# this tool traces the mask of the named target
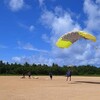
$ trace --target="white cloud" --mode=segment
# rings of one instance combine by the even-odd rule
[[[23,63],[27,62],[31,64],[32,64],[31,60],[32,61],[31,57],[21,56],[15,56],[17,57],[12,57],[12,61],[18,63],[25,64]]]
[[[44,5],[44,0],[37,0],[39,1],[39,5],[42,6]]]
[[[25,3],[24,4],[24,0],[9,0],[9,3],[8,3],[11,10],[13,11],[17,11],[23,8]]]
[[[21,62],[21,58],[19,57],[12,57],[12,59],[15,63],[16,62],[20,63]]]
[[[29,26],[29,31],[33,32],[32,31],[34,30],[34,26],[32,25]]]
[[[100,34],[99,36],[100,30],[99,26],[100,24],[100,0],[94,0],[96,1],[90,0],[85,0],[84,5],[84,11],[87,15],[87,20],[85,22],[86,26],[85,30],[86,30],[93,33],[93,35],[94,33],[97,39],[96,44],[95,42],[92,46],[94,47],[90,49],[92,50],[88,50],[87,48],[88,51],[87,56],[90,56],[90,58],[85,60],[87,60],[87,63],[93,64],[96,65],[100,65],[100,61],[99,63],[100,58],[100,54],[98,53],[100,53],[100,49],[98,48],[100,48],[99,43],[100,45]]]
[[[31,32],[33,32],[35,28],[35,26],[33,25],[27,25],[20,23],[18,23],[19,26],[30,31]]]
[[[78,30],[82,30],[81,26],[75,21],[72,19],[71,14],[66,11],[65,12],[62,8],[56,7],[56,9],[54,9],[54,12],[52,11],[45,10],[42,15],[41,18],[43,25],[47,28],[51,29],[51,35],[50,39],[52,46],[52,50],[50,54],[56,59],[53,59],[55,63],[59,64],[60,65],[65,65],[65,64],[69,65],[73,65],[90,64],[96,64],[96,60],[97,62],[98,60],[99,59],[95,57],[96,55],[96,50],[94,48],[94,43],[90,42],[92,41],[87,41],[83,39],[78,41],[76,42],[78,43],[74,43],[70,48],[66,49],[60,49],[55,46],[55,44],[58,38],[59,37],[63,34],[70,31]],[[88,7],[87,5],[84,5],[84,11],[88,9],[90,11],[86,11],[87,14],[88,12],[88,20],[86,21],[87,23],[87,28],[86,26],[85,30],[90,31],[92,30],[90,29],[94,29],[94,30],[98,29],[99,30],[98,24],[99,20],[98,21],[94,18],[97,16],[98,16],[97,13],[97,9],[94,9],[95,7],[94,5],[94,8],[92,7],[94,10],[95,11],[94,16],[91,9],[91,12],[89,8],[86,9],[85,6]],[[96,24],[96,27],[91,24],[89,23],[93,20],[95,20],[96,21],[95,26]],[[85,0],[86,3],[87,0]],[[97,63],[99,63],[100,64],[98,61]],[[93,17],[91,16],[93,15]],[[90,24],[90,26],[88,25]],[[88,4],[89,6],[89,3]]]
[[[84,11],[87,15],[86,28],[87,29],[91,31],[100,31],[99,24],[100,26],[100,5],[96,3],[100,3],[100,0],[96,0],[95,2],[91,0],[85,0],[84,5]]]
[[[59,37],[65,33],[73,30],[80,30],[81,28],[79,24],[75,22],[74,21],[71,17],[71,15],[67,12],[62,9],[63,8],[56,7],[55,12],[50,11],[46,10],[43,13],[41,17],[43,25],[45,25],[47,27],[51,29],[51,34],[52,34],[50,38],[51,44],[52,44],[52,48],[51,55],[55,58],[54,61],[54,62],[60,64],[58,65],[67,64],[71,64],[75,62],[76,58],[76,56],[79,52],[80,49],[80,53],[82,53],[81,50],[83,48],[77,45],[72,47],[68,49],[60,49],[55,46],[55,44],[58,38]],[[78,49],[79,47],[79,51]],[[74,60],[72,60],[73,58]]]
[[[11,11],[16,12],[23,9],[30,9],[32,7],[24,2],[26,1],[24,0],[4,0],[4,2]]]
[[[59,12],[58,10],[58,6],[55,10],[55,12],[50,11],[46,10],[44,11],[41,17],[42,21],[43,24],[47,27],[48,25],[48,29],[49,27],[52,31],[53,35],[55,34],[56,36],[58,33],[59,37],[60,35],[65,33],[66,32],[74,30],[79,30],[80,29],[80,25],[77,24],[79,23],[75,23],[72,19],[70,14],[63,10],[61,10],[63,9],[59,7]]]
[[[100,4],[100,0],[96,0],[96,3],[99,4]]]
[[[43,34],[42,37],[42,38],[45,42],[50,43],[50,39],[48,35],[47,34]]]
[[[50,58],[46,58],[40,55],[41,56],[36,56],[32,55],[34,56],[27,56],[29,57],[24,56],[14,57],[12,57],[12,61],[18,63],[25,64],[23,63],[27,62],[30,64],[34,64],[32,63],[39,64],[43,64],[52,65],[53,61],[54,60]]]
[[[21,49],[34,51],[44,53],[48,53],[48,51],[40,49],[38,49],[34,47],[33,46],[33,45],[29,43],[25,43],[23,44],[22,42],[18,41],[18,48]]]

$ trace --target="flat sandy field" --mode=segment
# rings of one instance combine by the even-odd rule
[[[100,100],[100,77],[92,77],[72,76],[72,81],[66,81],[66,77],[64,76],[53,76],[53,80],[51,80],[50,81],[49,76],[38,76],[38,79],[36,79],[37,77],[29,79],[27,75],[26,78],[21,78],[21,76],[0,76],[0,100]]]

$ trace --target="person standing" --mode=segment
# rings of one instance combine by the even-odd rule
[[[28,75],[30,79],[31,77],[31,72],[29,70]]]
[[[66,73],[66,78],[67,76],[66,81],[70,80],[68,81],[71,81],[71,77],[72,73],[71,70],[68,70]]]
[[[24,69],[22,73],[22,78],[25,78],[25,74],[26,74]]]
[[[51,71],[49,74],[51,81],[53,76],[52,72]]]

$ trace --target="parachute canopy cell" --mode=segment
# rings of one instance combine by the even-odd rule
[[[76,31],[74,32],[70,32],[65,34],[60,37],[56,43],[57,47],[62,48],[68,48],[69,47],[75,42],[81,38],[87,39],[92,41],[95,42],[96,42],[96,37],[91,34],[88,33],[83,31]]]

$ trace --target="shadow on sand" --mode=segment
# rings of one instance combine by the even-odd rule
[[[90,84],[100,84],[100,82],[96,82],[88,81],[74,81],[76,82],[72,83],[73,84],[85,83]]]

